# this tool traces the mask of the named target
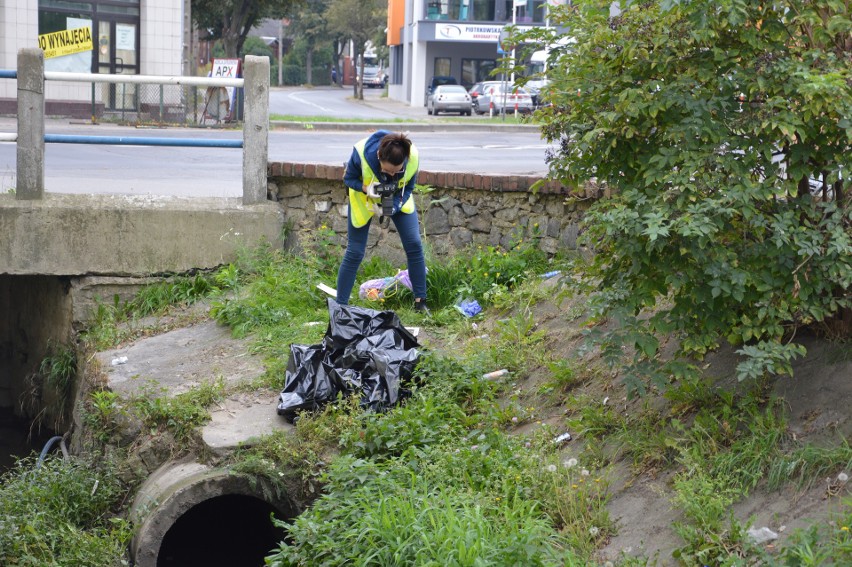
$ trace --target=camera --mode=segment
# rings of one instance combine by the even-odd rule
[[[381,198],[382,215],[389,218],[393,214],[394,202],[393,198],[397,188],[394,183],[387,183],[383,184],[379,184],[376,191]]]

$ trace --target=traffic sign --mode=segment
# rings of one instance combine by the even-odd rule
[[[504,47],[510,35],[504,26],[499,33],[497,47],[497,54],[504,55],[508,50]]]

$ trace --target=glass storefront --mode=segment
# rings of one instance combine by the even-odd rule
[[[487,22],[502,21],[509,22],[513,21],[512,12],[515,0],[427,0],[425,20],[471,21]],[[547,4],[546,0],[527,0],[522,4],[515,6],[515,19],[516,23],[543,23],[546,18]]]
[[[94,0],[90,2],[79,2],[68,0],[39,0],[39,35],[46,43],[51,40],[64,46],[64,51],[46,52],[45,67],[46,71],[61,71],[85,73],[139,74],[140,66],[139,56],[140,42],[140,0]],[[107,109],[132,109],[138,107],[136,85],[120,85],[104,84],[100,90],[99,100]],[[83,50],[78,48],[72,53],[63,52],[74,50],[73,46],[65,47],[68,42],[61,32],[69,30],[68,38],[87,37],[92,45]],[[82,28],[89,28],[87,33],[73,32]]]

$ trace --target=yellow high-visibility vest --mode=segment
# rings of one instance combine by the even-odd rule
[[[378,203],[378,199],[370,198],[364,192],[349,188],[349,204],[351,221],[354,227],[361,227],[367,224],[374,214],[374,204]],[[375,182],[377,177],[370,167],[364,154],[367,138],[357,142],[354,146],[361,160],[363,185],[365,189]],[[409,157],[403,176],[397,184],[401,191],[418,171],[419,161],[418,149],[411,143]],[[412,193],[400,209],[404,213],[409,214],[415,211],[415,205]]]

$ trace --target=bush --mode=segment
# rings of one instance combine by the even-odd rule
[[[76,567],[80,565],[109,567],[126,563],[126,549],[132,535],[130,523],[112,516],[110,511],[120,505],[124,492],[111,465],[107,463],[94,463],[74,458],[64,459],[48,458],[39,468],[33,459],[22,460],[0,479],[0,564],[9,566]]]
[[[799,328],[824,323],[852,306],[852,249],[849,172],[852,165],[852,105],[849,7],[841,3],[676,1],[671,0],[625,3],[621,14],[609,18],[608,2],[585,0],[551,13],[553,23],[571,29],[575,42],[550,51],[551,107],[541,111],[544,135],[559,148],[548,157],[552,175],[571,185],[600,182],[612,196],[598,200],[586,218],[585,243],[596,248],[596,257],[580,276],[595,294],[593,305],[600,316],[617,315],[631,335],[610,339],[636,347],[636,364],[657,357],[656,333],[675,333],[681,340],[681,354],[702,356],[725,341],[741,346],[748,360],[739,370],[740,378],[790,372],[790,359],[805,350],[790,341]],[[553,32],[546,30],[527,35],[553,44]],[[656,310],[656,314],[642,323],[634,319],[644,310]],[[671,373],[660,372],[660,384]]]

